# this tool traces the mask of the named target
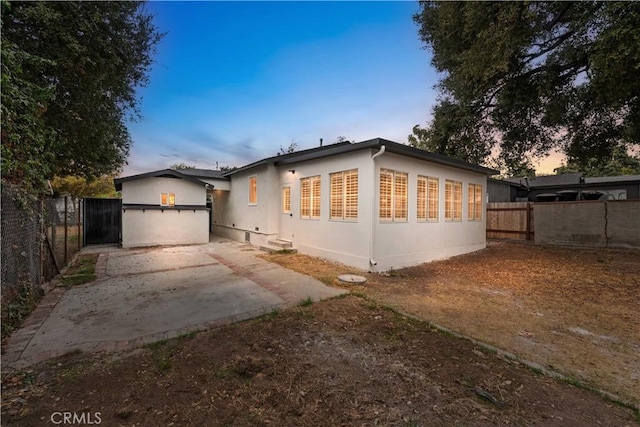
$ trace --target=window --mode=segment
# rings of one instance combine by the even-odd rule
[[[445,180],[445,220],[452,221],[462,221],[462,183],[457,181]]]
[[[175,194],[173,193],[161,193],[161,205],[164,206],[175,206]]]
[[[380,170],[380,219],[384,221],[407,221],[408,205],[408,174],[406,173],[382,169]]]
[[[481,185],[469,184],[468,187],[468,221],[482,221],[482,200],[483,194]]]
[[[291,197],[290,199],[291,188],[288,186],[282,188],[282,213],[290,213],[291,211]]]
[[[320,194],[321,196],[320,176],[315,176],[311,177],[300,179],[300,189],[301,193],[300,198],[300,218],[311,218],[316,219],[320,217]]]
[[[257,176],[250,176],[249,179],[249,205],[257,205]]]
[[[423,221],[438,221],[439,201],[439,179],[430,177],[418,176],[417,189],[417,219]]]
[[[330,174],[330,219],[349,220],[356,220],[358,216],[358,173],[357,169]]]

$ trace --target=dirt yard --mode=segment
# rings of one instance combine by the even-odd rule
[[[606,390],[637,406],[640,402],[640,251],[545,247],[509,242],[490,242],[486,250],[416,267],[393,271],[389,275],[365,274],[369,281],[363,286],[348,286],[351,290],[363,293],[376,300],[457,332],[475,338],[569,376],[591,387]],[[271,261],[335,284],[334,278],[345,272],[354,272],[351,268],[299,255],[274,254],[267,257]]]
[[[151,426],[231,425],[235,426],[274,425],[296,426],[375,425],[427,426],[434,425],[638,425],[640,412],[586,389],[581,383],[609,391],[638,406],[640,359],[640,253],[628,251],[562,249],[507,243],[491,243],[485,251],[381,275],[368,273],[366,286],[349,286],[352,296],[299,306],[256,319],[114,355],[73,353],[20,372],[2,373],[2,425],[54,425],[66,411],[90,424]],[[432,328],[428,323],[402,315],[391,306],[563,372],[580,381],[561,382],[532,371],[516,361]],[[355,271],[347,267],[302,255],[276,254],[264,257],[334,285],[339,274]]]
[[[483,350],[469,342],[434,330],[426,323],[408,318],[362,297],[349,296],[342,298],[300,306],[227,327],[154,344],[133,352],[114,356],[71,354],[24,372],[3,377],[2,424],[19,426],[51,425],[62,420],[63,412],[73,413],[89,424],[140,426],[264,426],[268,425],[289,426],[392,425],[407,426],[456,425],[494,425],[498,424],[578,426],[591,425],[623,426],[638,423],[638,414],[591,392],[532,372],[520,364]]]

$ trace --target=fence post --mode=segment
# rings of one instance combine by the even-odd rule
[[[44,249],[46,232],[46,228],[44,212],[45,207],[44,200],[41,196],[39,206],[39,229],[40,233],[38,237],[39,237],[40,249],[40,285],[43,285],[45,280],[44,267]]]
[[[531,202],[528,202],[527,204],[526,229],[526,240],[528,241],[532,240],[531,237],[531,218],[532,206]]]
[[[64,222],[65,226],[64,231],[64,265],[68,264],[67,263],[68,245],[68,204],[67,206],[68,200],[68,196],[64,196],[64,201],[65,205],[64,210]]]
[[[80,226],[81,222],[80,217],[80,203],[81,199],[77,198],[76,202],[77,202],[76,214],[77,220],[77,233],[78,251],[82,250],[81,249],[81,239],[82,237],[80,233]]]

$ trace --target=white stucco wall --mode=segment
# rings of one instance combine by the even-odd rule
[[[201,181],[211,184],[215,190],[222,190],[229,191],[230,189],[230,185],[231,185],[229,180],[218,179],[208,178],[197,178]]]
[[[251,244],[259,246],[276,237],[292,241],[295,248],[304,253],[343,263],[363,270],[384,271],[470,252],[486,247],[485,215],[486,197],[486,175],[388,153],[378,157],[374,164],[370,157],[378,150],[360,150],[355,152],[278,167],[263,165],[252,170],[232,175],[230,192],[214,191],[214,233],[244,242],[246,231],[250,233]],[[407,172],[409,176],[408,221],[388,223],[379,220],[379,172],[381,168]],[[330,220],[330,173],[358,169],[358,221]],[[439,177],[439,218],[437,222],[417,222],[417,175]],[[319,219],[300,219],[300,179],[317,175],[321,176],[321,210]],[[462,204],[462,222],[444,221],[446,179],[461,181],[463,185]],[[467,192],[469,183],[483,185],[483,212],[481,221],[467,221]],[[258,176],[258,205],[249,206],[248,178],[253,175]],[[291,213],[282,213],[282,186],[291,186]],[[376,262],[375,266],[370,265],[370,258]]]
[[[232,176],[229,192],[213,190],[214,206],[214,232],[219,235],[237,240],[244,241],[246,232],[248,232],[251,244],[256,246],[265,245],[269,239],[277,238],[279,232],[277,212],[279,205],[279,197],[277,182],[277,169],[271,165],[261,165],[248,171],[240,172]],[[257,177],[257,204],[249,205],[249,179],[252,175]]]
[[[206,203],[206,190],[204,186],[190,181],[176,178],[151,178],[128,181],[122,183],[123,210],[122,215],[122,247],[130,247],[164,245],[193,244],[207,243],[209,239],[209,210],[181,209],[178,205],[195,205],[204,207]],[[127,204],[140,205],[151,205],[159,208],[161,204],[161,193],[174,193],[176,207],[166,207],[162,210],[158,209],[131,209]]]
[[[300,252],[321,257],[353,266],[362,269],[367,269],[369,264],[369,249],[370,235],[372,176],[371,169],[371,150],[362,150],[354,152],[280,167],[278,185],[278,212],[281,238],[292,241],[294,245]],[[330,173],[358,169],[358,219],[354,221],[330,220]],[[300,179],[317,175],[321,177],[320,219],[301,219],[300,214]],[[281,213],[282,186],[291,186],[291,214]],[[294,175],[288,170],[295,170]]]
[[[161,205],[161,193],[175,193],[175,205],[206,205],[206,191],[204,186],[187,180],[176,178],[169,178],[151,177],[142,179],[127,181],[122,183],[122,198],[123,204],[138,204]]]
[[[379,170],[383,168],[408,173],[409,177],[408,192],[408,222],[384,222],[379,219],[379,201],[377,195],[374,225],[374,258],[377,264],[373,270],[380,271],[414,265],[424,262],[441,259],[486,248],[486,202],[487,180],[486,175],[387,153],[376,159],[376,195],[379,194]],[[439,217],[437,222],[417,222],[417,175],[429,176],[439,178]],[[445,182],[448,179],[462,182],[462,221],[445,221]],[[483,193],[482,221],[468,221],[467,192],[469,183],[482,185]]]
[[[208,243],[209,239],[208,225],[209,221],[208,211],[204,210],[175,209],[155,210],[136,210],[124,208],[122,215],[122,244],[123,248],[146,246],[166,245],[199,244]]]

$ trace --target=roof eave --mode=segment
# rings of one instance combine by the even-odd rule
[[[122,183],[135,180],[158,177],[162,175],[172,175],[177,178],[182,179],[201,185],[205,187],[209,187],[212,185],[205,182],[195,177],[183,174],[175,170],[171,169],[165,169],[161,170],[155,171],[124,177],[114,179],[114,185],[117,191],[122,191]]]

